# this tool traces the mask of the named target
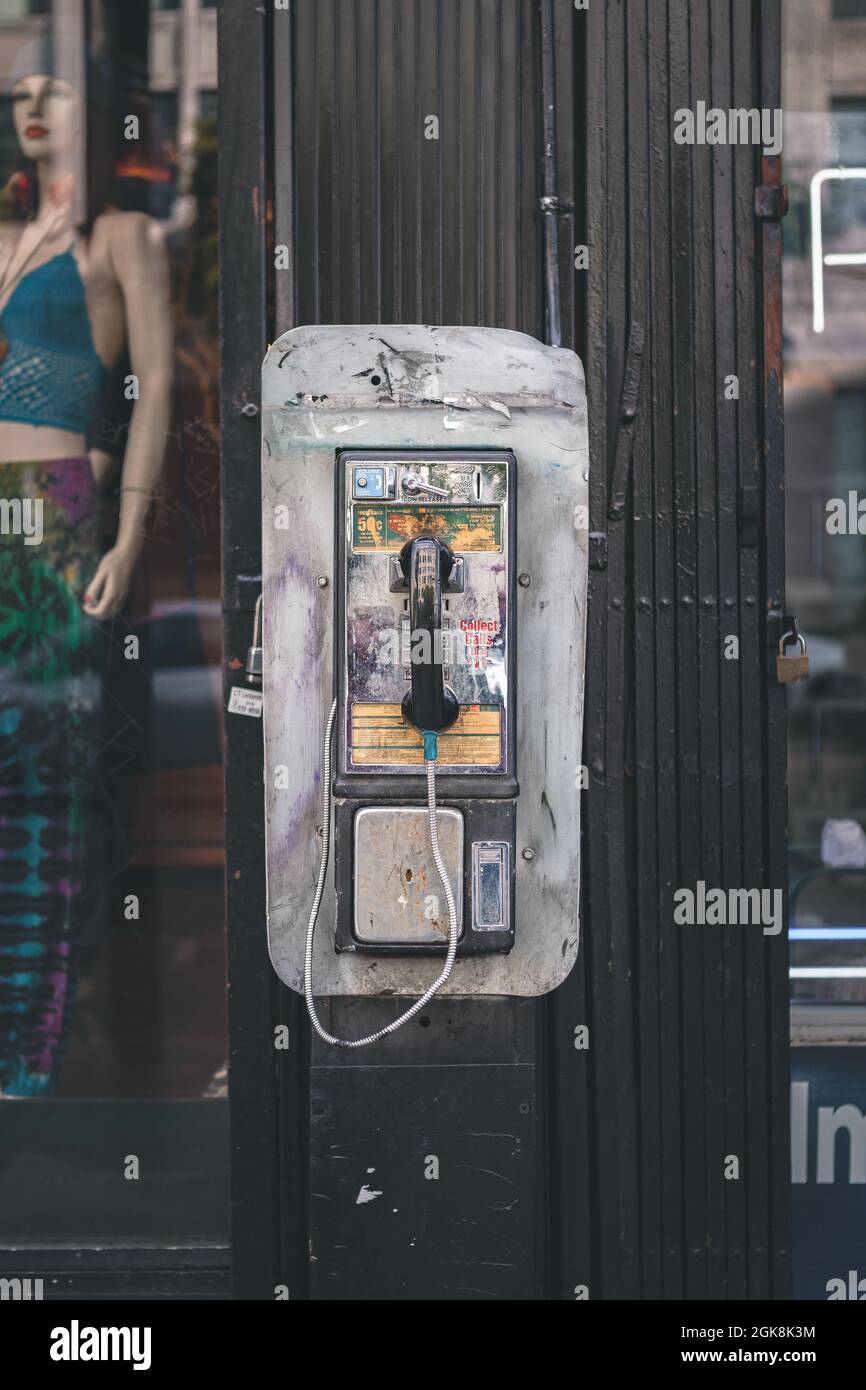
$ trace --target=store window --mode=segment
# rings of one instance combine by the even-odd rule
[[[223,885],[221,651],[216,205],[216,54],[213,15],[203,3],[178,7],[138,0],[62,0],[41,4],[0,3],[0,759],[0,1242],[165,1239],[220,1243],[226,1239],[225,976]],[[138,1154],[143,1172],[135,1183],[115,1171],[123,1156]],[[45,1205],[44,1172],[54,1173],[62,1200]],[[163,43],[165,19],[174,25],[173,43]]]
[[[831,5],[794,2],[783,7],[784,41],[785,178],[790,190],[791,212],[785,223],[784,290],[788,578],[788,602],[808,642],[812,674],[808,683],[790,687],[789,798],[791,882],[792,996],[796,1006],[811,1006],[806,1016],[831,1026],[844,1007],[866,1006],[866,460],[866,6],[837,0]]]

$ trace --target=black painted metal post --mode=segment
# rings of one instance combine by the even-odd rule
[[[266,58],[268,31],[264,10],[252,0],[223,0],[218,15],[220,90],[219,110],[221,418],[223,538],[224,671],[226,705],[251,640],[255,602],[261,586],[260,457],[260,369],[267,343],[266,298]],[[282,1162],[274,1031],[277,1021],[278,989],[266,948],[261,722],[227,713],[225,741],[225,821],[229,999],[233,1296],[272,1298],[280,1275],[280,1176]]]
[[[784,884],[784,711],[766,673],[766,609],[783,595],[781,404],[778,365],[778,224],[755,220],[756,151],[674,146],[673,113],[704,94],[722,107],[778,105],[778,0],[611,0],[577,12],[570,0],[543,5],[547,35],[542,49],[538,0],[499,0],[485,5],[293,3],[291,47],[252,0],[227,0],[221,7],[221,83],[233,96],[221,133],[223,208],[223,374],[227,658],[244,654],[253,593],[238,576],[258,573],[258,422],[240,412],[256,400],[265,333],[267,153],[274,161],[275,240],[290,245],[299,321],[436,321],[494,323],[544,336],[556,253],[563,341],[584,345],[591,413],[591,578],[585,762],[588,766],[581,955],[570,981],[546,1003],[460,1004],[431,1012],[431,1028],[354,1067],[307,1048],[294,997],[277,987],[266,958],[261,853],[261,751],[252,720],[229,726],[227,768],[237,1292],[271,1298],[278,1278],[298,1297],[445,1297],[454,1230],[434,1222],[421,1262],[387,1240],[379,1247],[352,1212],[339,1230],[309,1206],[310,1174],[327,1197],[332,1153],[351,1143],[373,1154],[387,1125],[397,1181],[405,1146],[422,1142],[426,1116],[459,1163],[473,1162],[456,1097],[516,1107],[522,1153],[511,1174],[530,1224],[515,1220],[521,1260],[490,1289],[492,1296],[590,1298],[784,1296],[787,1291],[787,967],[776,942],[737,928],[685,932],[672,922],[673,890],[700,877],[732,886]],[[566,275],[573,248],[549,244],[565,201],[575,206],[575,240],[589,246],[589,271]],[[351,1031],[369,1027],[376,1003],[341,1002],[332,1022]],[[296,1052],[277,1064],[271,1032],[288,1020]],[[545,98],[555,87],[555,143],[545,168]],[[280,331],[294,310],[292,284],[275,282]],[[260,92],[273,58],[273,146]],[[732,372],[740,382],[736,408],[723,399],[721,382]],[[458,1226],[475,1198],[470,1187],[453,1197]],[[721,640],[739,635],[740,662],[722,660]],[[742,1179],[725,1181],[724,1158],[741,1156]],[[312,1232],[320,1256],[307,1284],[307,1241]],[[427,115],[440,116],[439,140],[422,135]],[[575,1048],[575,1028],[589,1026],[589,1049]]]

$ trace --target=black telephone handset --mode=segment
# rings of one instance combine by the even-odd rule
[[[441,642],[441,613],[442,591],[448,581],[456,560],[450,548],[435,537],[421,536],[406,543],[399,554],[404,580],[408,584],[411,643],[415,657],[417,637],[427,635],[420,648],[421,660],[413,659],[411,666],[411,689],[402,699],[403,716],[422,732],[438,732],[451,726],[457,719],[460,707],[454,692],[444,682]]]

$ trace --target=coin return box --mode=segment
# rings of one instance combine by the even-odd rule
[[[443,954],[447,946],[448,924],[447,906],[430,847],[427,806],[355,806],[343,801],[336,806],[335,845],[338,858],[336,950],[395,954]],[[460,954],[509,951],[513,944],[513,877],[509,837],[513,834],[514,808],[509,801],[437,806],[437,826],[440,848],[457,909]]]

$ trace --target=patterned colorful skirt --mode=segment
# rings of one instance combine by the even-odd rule
[[[82,609],[83,594],[100,558],[97,495],[89,459],[82,457],[35,463],[0,463],[0,1095],[9,1096],[51,1095],[61,1057],[70,1013],[80,931],[80,898],[84,875],[88,802],[98,780],[101,724],[100,628]]]

